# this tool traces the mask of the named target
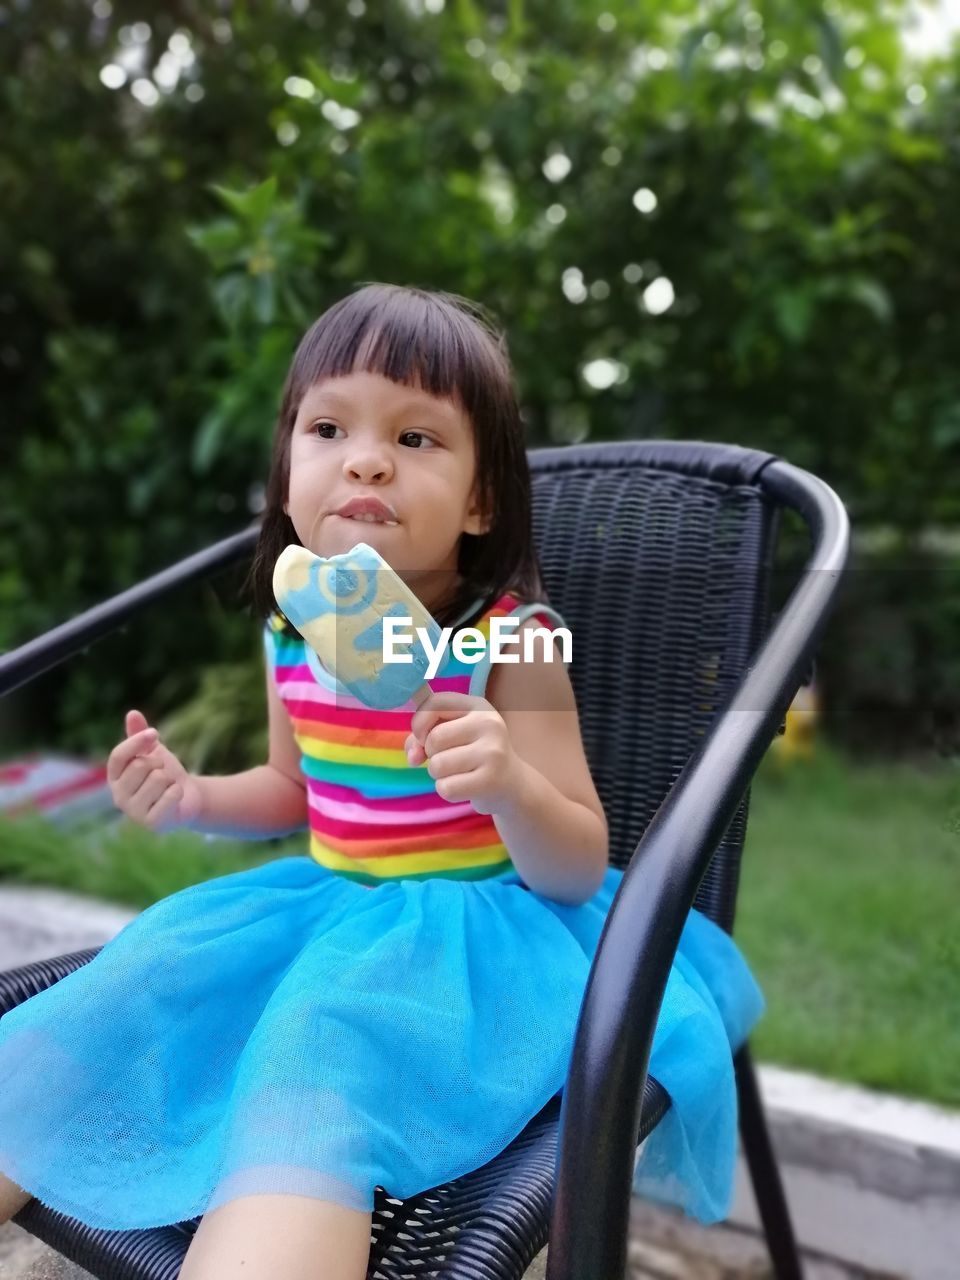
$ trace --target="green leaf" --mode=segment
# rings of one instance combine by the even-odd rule
[[[359,77],[353,80],[335,79],[322,64],[313,58],[309,57],[304,59],[305,76],[324,97],[331,99],[343,106],[355,109],[361,105],[366,92],[366,83]]]
[[[779,290],[773,297],[774,312],[780,332],[792,342],[798,344],[807,338],[810,328],[813,315],[813,297],[808,287]]]
[[[212,287],[217,306],[228,327],[237,328],[241,323],[249,305],[250,297],[250,281],[248,276],[235,272],[216,281]]]
[[[225,204],[253,229],[261,229],[275,207],[277,192],[277,178],[273,175],[260,184],[245,191],[236,191],[215,183],[210,184],[210,188],[218,195]]]
[[[227,405],[221,405],[214,408],[202,421],[194,439],[191,454],[192,467],[195,472],[202,473],[208,472],[216,458],[221,438],[227,422],[228,410]]]
[[[893,315],[893,303],[888,291],[879,281],[865,277],[857,277],[849,283],[848,296],[862,305],[878,320],[883,323],[889,322]]]
[[[508,0],[508,36],[513,44],[522,39],[526,32],[527,26],[524,11],[524,0]]]
[[[220,262],[229,256],[238,254],[242,249],[246,241],[242,228],[234,221],[222,219],[204,225],[190,226],[186,228],[186,236],[202,253]]]
[[[936,446],[945,450],[955,448],[960,442],[960,399],[955,403],[949,405],[936,416],[931,434],[932,443]]]
[[[256,319],[260,324],[265,326],[273,322],[275,318],[275,292],[273,275],[264,272],[255,279],[253,287],[253,308]]]
[[[51,276],[55,269],[55,260],[48,250],[41,245],[34,243],[23,245],[21,252],[21,259],[24,265],[29,271],[41,276]]]
[[[481,14],[473,0],[455,0],[455,11],[460,28],[470,36],[477,36],[482,34],[483,28],[483,23]]]
[[[691,28],[683,36],[678,47],[678,68],[683,81],[689,81],[692,74],[695,56],[710,28],[702,25]]]
[[[847,69],[844,59],[844,50],[842,38],[835,24],[827,14],[820,12],[814,21],[818,31],[821,58],[833,82],[839,85],[846,74]]]
[[[817,295],[822,298],[840,298],[854,302],[864,307],[881,323],[888,323],[893,313],[893,305],[888,292],[880,282],[872,278],[860,275],[846,276],[831,275],[819,281],[815,287]]]

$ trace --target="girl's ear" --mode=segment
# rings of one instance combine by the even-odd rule
[[[467,508],[467,517],[463,529],[464,534],[488,534],[493,525],[493,496],[482,492],[479,480],[474,479],[474,491],[470,495],[470,504]]]
[[[492,522],[492,518],[487,516],[483,506],[479,500],[475,491],[472,497],[465,522],[463,531],[475,535],[483,534],[488,532]]]

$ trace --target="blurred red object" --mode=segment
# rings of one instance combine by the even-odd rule
[[[56,820],[116,812],[107,781],[106,764],[94,763],[63,756],[35,754],[0,764],[0,815],[15,816],[32,810]]]

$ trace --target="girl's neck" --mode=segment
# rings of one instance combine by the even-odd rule
[[[460,575],[455,572],[452,576],[449,570],[415,571],[405,576],[407,584],[428,611],[436,617],[437,612],[450,605],[456,598],[463,581]]]

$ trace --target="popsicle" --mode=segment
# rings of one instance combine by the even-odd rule
[[[356,698],[374,709],[397,708],[412,699],[418,707],[431,691],[424,678],[430,659],[415,629],[424,628],[434,649],[441,639],[441,629],[427,609],[373,547],[361,542],[345,553],[323,559],[300,545],[288,545],[277,559],[273,576],[273,591],[279,607],[314,652],[325,670],[335,677]],[[390,617],[411,619],[398,633],[412,633],[413,641],[405,646],[395,634],[394,652],[412,655],[412,662],[384,662],[384,620]]]

